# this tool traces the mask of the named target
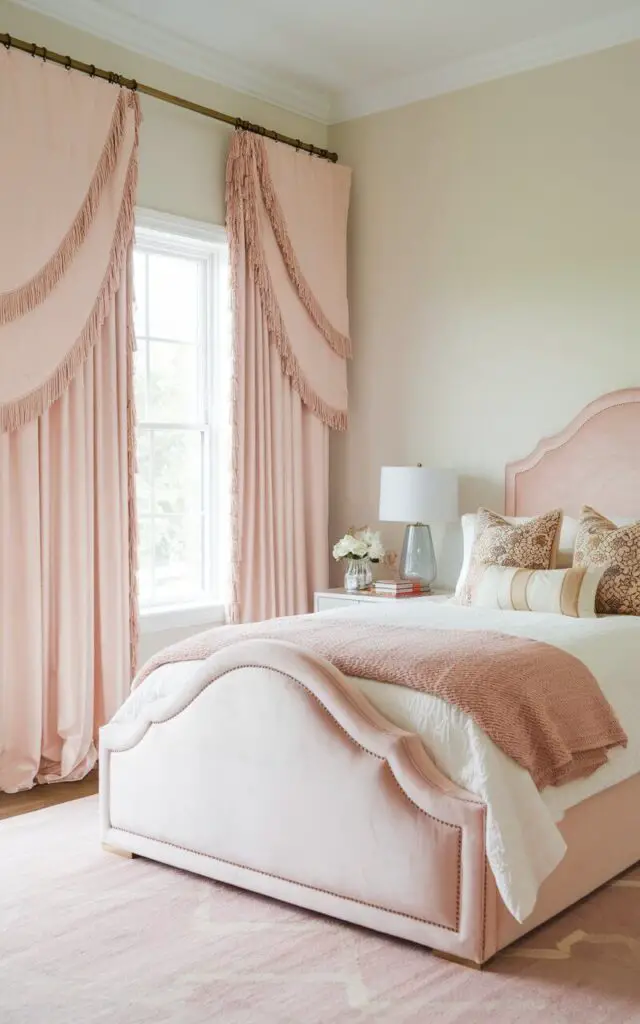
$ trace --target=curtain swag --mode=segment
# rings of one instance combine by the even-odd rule
[[[231,253],[232,293],[236,297],[239,256],[244,249],[263,304],[271,340],[280,355],[282,369],[303,401],[322,421],[333,429],[346,431],[347,421],[345,359],[351,356],[351,341],[347,333],[340,330],[329,320],[302,270],[294,249],[283,210],[270,171],[270,162],[277,153],[278,145],[246,132],[237,131],[232,139],[227,166],[227,216]],[[268,232],[272,232],[285,270],[296,297],[318,332],[311,342],[303,346],[299,336],[291,336],[282,300],[287,304],[295,298],[291,294],[279,295],[273,281],[274,268],[273,252],[268,251]],[[346,258],[344,254],[348,192],[343,224],[339,216],[335,238],[328,243],[337,246],[338,276]],[[326,164],[321,166],[321,174],[337,176],[348,169]],[[321,356],[318,346],[324,340],[335,357],[331,362]],[[341,316],[347,320],[345,292]],[[323,266],[321,275],[328,272]]]
[[[0,73],[4,82],[0,95],[0,132],[15,141],[0,168],[0,220],[7,243],[0,254],[0,325],[1,331],[0,432],[16,430],[41,415],[64,394],[99,337],[124,269],[134,230],[134,211],[138,172],[138,137],[141,115],[138,95],[101,82],[83,83],[81,102],[74,104],[78,77],[58,68],[33,61],[19,52],[0,51]],[[47,70],[46,93],[42,90],[42,75]],[[15,201],[26,194],[30,202]]]

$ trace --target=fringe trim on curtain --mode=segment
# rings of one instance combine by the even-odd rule
[[[241,550],[239,514],[240,470],[239,463],[239,420],[240,334],[237,300],[239,280],[239,259],[244,243],[244,235],[241,215],[234,201],[232,222],[230,201],[232,188],[230,170],[227,164],[226,194],[227,216],[227,225],[229,230],[231,302],[233,317],[232,358],[232,372],[230,406],[231,450],[230,536],[231,556],[230,598],[226,611],[227,622],[236,623],[240,622],[240,572]]]
[[[229,234],[231,287],[234,318],[232,357],[231,421],[232,437],[231,496],[231,591],[227,614],[228,620],[233,623],[240,621],[240,579],[241,545],[239,514],[239,423],[238,418],[240,343],[237,298],[239,291],[239,266],[241,253],[245,251],[249,269],[259,294],[267,324],[270,342],[274,344],[279,354],[283,371],[302,400],[321,420],[331,428],[343,431],[347,429],[348,415],[346,411],[332,408],[311,388],[304,376],[291,346],[290,340],[276,300],[271,278],[263,253],[257,207],[256,176],[254,167],[255,151],[242,145],[242,138],[249,134],[236,132],[231,147],[227,164],[226,188],[227,225]]]
[[[79,337],[63,360],[45,383],[15,401],[0,407],[0,432],[10,431],[20,428],[44,413],[66,390],[96,344],[114,296],[120,284],[129,246],[133,238],[135,205],[138,174],[138,131],[141,119],[138,96],[130,94],[136,117],[136,134],[126,176],[121,205],[117,221],[107,270],[91,313]]]
[[[140,110],[138,97],[128,90],[121,89],[117,98],[108,135],[86,195],[71,227],[53,255],[29,281],[15,289],[0,295],[0,325],[7,324],[31,311],[42,303],[61,280],[67,268],[84,242],[98,210],[102,193],[113,173],[119,156],[126,129],[128,111],[133,107],[136,120],[136,134],[140,123]]]
[[[298,360],[293,351],[274,291],[271,277],[263,252],[257,208],[258,199],[255,178],[246,154],[236,147],[236,152],[232,154],[227,175],[227,209],[231,256],[232,294],[237,296],[237,273],[240,245],[244,245],[250,267],[263,304],[270,339],[279,352],[283,371],[302,400],[323,422],[333,429],[347,430],[348,415],[345,410],[336,409],[324,401],[313,389],[303,374]],[[241,173],[233,170],[235,166]]]
[[[127,279],[128,283],[127,296],[127,361],[126,372],[127,394],[127,488],[128,510],[129,562],[129,618],[130,640],[130,663],[131,681],[136,676],[139,632],[138,575],[138,529],[136,487],[137,457],[136,413],[134,375],[135,369],[134,360],[137,347],[133,319],[133,250],[130,242],[127,252]]]
[[[247,133],[245,139],[238,139],[238,132],[232,144],[240,147],[246,144],[252,149],[255,157],[262,195],[280,251],[291,280],[297,290],[299,298],[318,329],[333,350],[343,358],[352,358],[351,339],[334,328],[322,310],[301,270],[293,249],[287,229],[284,215],[269,172],[267,151],[264,139]]]

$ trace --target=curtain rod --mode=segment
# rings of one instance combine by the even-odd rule
[[[117,85],[152,97],[162,101],[222,122],[237,128],[263,136],[335,163],[338,159],[338,154],[241,119],[169,93],[124,77],[116,73],[104,70],[50,50],[45,47],[13,37],[6,33],[0,33],[0,41],[7,49],[14,48],[47,61],[64,66],[68,70],[75,70],[92,77],[96,77]]]

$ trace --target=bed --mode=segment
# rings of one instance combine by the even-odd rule
[[[414,942],[475,966],[640,860],[640,685],[633,686],[640,658],[640,619],[618,616],[603,620],[563,620],[560,616],[456,608],[440,602],[408,602],[401,608],[359,606],[314,617],[327,623],[393,615],[445,626],[451,621],[479,628],[500,614],[505,632],[532,634],[598,662],[601,684],[630,739],[626,750],[616,750],[594,776],[538,793],[524,771],[462,721],[402,687],[347,678],[322,659],[274,639],[241,641],[217,653],[206,663],[169,663],[150,674],[100,735],[100,793],[102,841],[108,848],[156,860]],[[531,456],[506,468],[506,514],[526,517],[556,506],[575,516],[584,502],[621,517],[640,517],[640,388],[608,394],[590,405],[561,435],[542,441]],[[479,753],[480,770],[472,772],[470,755],[455,759],[456,736]]]

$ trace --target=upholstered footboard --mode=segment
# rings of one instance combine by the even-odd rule
[[[485,804],[454,785],[437,770],[418,738],[394,727],[329,664],[290,645],[274,641],[247,641],[214,655],[161,711],[152,705],[134,721],[106,726],[101,733],[100,772],[102,839],[106,844],[403,938],[479,964],[496,950],[496,886],[488,884],[484,842]]]

